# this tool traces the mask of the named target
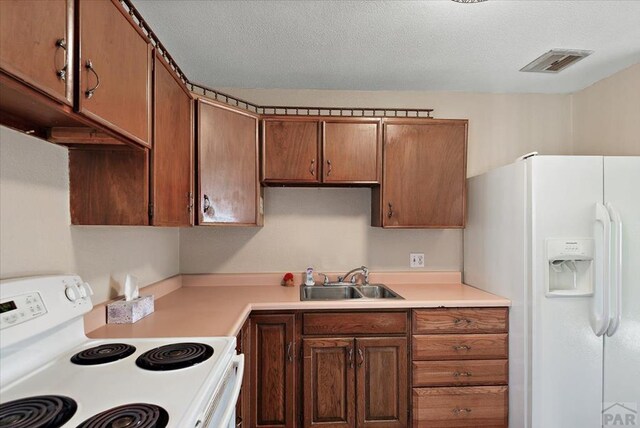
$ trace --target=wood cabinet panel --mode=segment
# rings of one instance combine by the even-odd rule
[[[71,106],[73,99],[73,12],[74,0],[51,0],[47,1],[31,0],[2,0],[0,4],[0,68],[20,80],[58,101]]]
[[[508,391],[506,386],[479,386],[481,387],[413,388],[413,428],[456,428],[461,427],[506,428],[508,424]]]
[[[426,333],[430,334],[445,333],[504,333],[508,331],[508,308],[439,308],[433,309],[413,310],[413,333]]]
[[[507,334],[467,334],[447,335],[444,334],[440,335],[413,335],[413,360],[450,360],[473,359],[503,359],[508,357],[508,347]]]
[[[379,183],[379,175],[381,155],[381,144],[380,120],[342,121],[322,121],[323,131],[323,183]]]
[[[152,224],[159,226],[188,226],[193,224],[193,127],[192,100],[190,94],[161,57],[156,54],[154,69],[154,139],[152,154]]]
[[[295,420],[295,364],[296,346],[294,338],[295,319],[294,315],[260,315],[252,317],[251,324],[251,362],[251,400],[252,404],[251,427],[289,428],[294,426]]]
[[[149,165],[149,150],[129,148],[89,148],[87,149],[69,149],[70,211],[72,224],[87,225],[148,225]]]
[[[355,400],[354,339],[326,338],[320,339],[303,339],[303,401],[304,405],[303,418],[303,427],[320,426],[330,428],[340,428],[353,427],[355,420]]]
[[[377,209],[383,227],[457,228],[464,227],[465,215],[466,146],[467,125],[466,121],[452,120],[432,120],[384,119],[384,158],[381,206]]]
[[[256,116],[218,104],[199,99],[198,104],[197,143],[198,169],[198,224],[203,225],[262,225],[261,195],[258,177],[258,120]]]
[[[413,386],[450,386],[473,385],[500,385],[507,384],[508,376],[508,360],[464,360],[462,361],[414,361],[412,366],[413,380]]]
[[[408,375],[407,338],[356,338],[357,357],[357,419],[359,427],[406,427],[408,415]]]
[[[303,334],[308,335],[345,335],[374,334],[378,335],[385,334],[404,334],[408,331],[407,323],[408,325],[407,312],[375,312],[353,313],[328,312],[326,313],[303,313]]]
[[[250,417],[251,413],[250,390],[251,392],[251,369],[252,365],[251,354],[251,320],[247,319],[236,338],[237,342],[236,349],[238,354],[244,354],[245,362],[245,369],[242,381],[242,385],[236,406],[236,421],[239,428],[250,427],[251,423]]]
[[[302,182],[315,183],[320,181],[319,152],[319,123],[315,120],[263,120],[263,182]]]
[[[78,89],[79,112],[144,146],[151,147],[151,73],[152,67],[151,46],[138,28],[129,19],[117,0],[103,0],[97,1],[79,0],[79,31],[80,43],[78,67],[79,91]]]

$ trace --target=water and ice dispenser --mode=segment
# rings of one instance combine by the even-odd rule
[[[589,296],[593,294],[594,239],[588,238],[584,239],[546,239],[546,257],[547,261],[545,270],[546,292],[547,297],[574,296]]]

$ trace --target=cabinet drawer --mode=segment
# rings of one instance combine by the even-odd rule
[[[303,334],[310,335],[347,334],[351,335],[366,334],[406,334],[407,330],[407,312],[380,312],[358,313],[341,313],[303,313]]]
[[[506,333],[508,330],[507,318],[508,314],[508,308],[448,308],[444,309],[413,310],[413,333],[443,334],[450,333]]]
[[[464,360],[460,361],[417,361],[413,362],[413,386],[449,386],[472,385],[506,385],[508,377],[508,364],[507,360]]]
[[[439,388],[413,388],[413,426],[417,428],[426,427],[433,428],[456,427],[508,427],[508,390],[506,386],[492,386],[488,387],[461,387]]]
[[[413,360],[446,360],[479,359],[506,359],[508,355],[507,334],[460,334],[456,335],[415,335],[412,340]]]

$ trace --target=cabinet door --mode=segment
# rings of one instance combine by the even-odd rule
[[[319,172],[319,123],[314,120],[263,120],[263,181],[268,182],[299,182],[316,183],[320,181]]]
[[[334,428],[353,427],[355,420],[355,399],[354,339],[320,338],[319,339],[303,339],[303,381],[304,427],[322,426],[328,428]]]
[[[251,322],[252,353],[251,360],[251,427],[267,427],[271,428],[284,427],[293,427],[295,422],[295,365],[296,346],[294,338],[295,315],[260,315],[252,317]]]
[[[202,225],[211,224],[262,225],[262,215],[258,174],[258,118],[252,115],[221,105],[212,103],[201,99],[198,103],[198,168],[199,196],[198,223]]]
[[[381,157],[380,152],[380,120],[369,120],[337,121],[323,121],[323,183],[378,183]]]
[[[430,120],[422,123],[398,120],[387,120],[384,126],[384,153],[382,205],[382,226],[387,227],[458,228],[464,227],[465,213],[466,138],[467,132],[466,121],[442,120]]]
[[[193,143],[192,139],[193,131],[192,102],[190,94],[160,57],[156,55],[154,70],[154,141],[152,153],[152,200],[153,208],[152,224],[159,226],[189,226],[193,223],[192,186],[193,168],[192,163]]]
[[[406,427],[408,418],[408,375],[407,338],[356,338],[357,383],[357,427]]]
[[[151,47],[139,28],[133,24],[117,0],[79,0],[79,32],[80,36],[79,75],[79,110],[82,114],[147,147],[151,147],[151,72],[152,68]]]
[[[73,85],[72,85],[73,19],[73,0],[1,0],[0,5],[0,68],[20,80],[61,102],[71,106]]]

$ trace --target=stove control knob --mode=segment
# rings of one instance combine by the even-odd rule
[[[79,291],[77,287],[73,285],[70,285],[65,288],[65,295],[69,301],[74,302],[78,299],[79,295]]]
[[[86,281],[79,286],[81,293],[84,293],[83,297],[90,296],[94,295],[94,292],[91,287]]]

